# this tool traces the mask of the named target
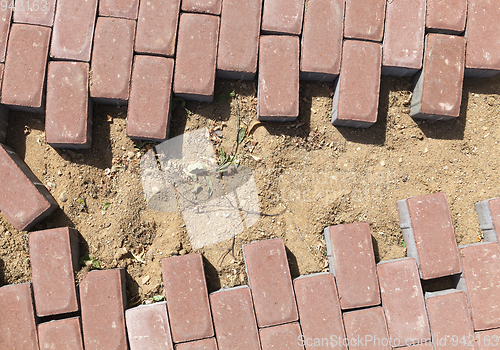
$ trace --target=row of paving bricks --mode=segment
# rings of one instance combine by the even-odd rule
[[[446,195],[438,193],[398,201],[398,209],[408,257],[376,263],[369,224],[365,222],[331,226],[324,229],[331,272],[306,275],[292,280],[284,240],[280,238],[245,244],[243,250],[249,285],[224,289],[208,295],[202,254],[168,257],[161,261],[166,301],[127,309],[124,269],[97,270],[89,272],[76,289],[74,274],[78,261],[79,233],[74,229],[62,228],[30,232],[28,237],[33,282],[0,287],[0,347],[4,349],[43,350],[49,349],[126,350],[178,349],[182,350],[289,349],[388,349],[395,348],[448,349],[498,349],[500,345],[500,251],[497,232],[500,215],[499,198],[476,204],[487,242],[457,247]],[[447,277],[454,279],[455,288],[424,293],[420,281],[433,279]]]

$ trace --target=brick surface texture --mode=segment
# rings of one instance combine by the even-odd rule
[[[499,242],[498,237],[500,233],[500,198],[496,198],[498,199],[493,199],[488,202],[490,210],[494,228],[497,238],[497,242]]]
[[[40,350],[68,349],[75,350],[83,350],[83,342],[81,332],[81,326],[80,317],[75,317],[42,323],[38,325],[39,342]]]
[[[384,23],[386,7],[386,0],[346,0],[346,2],[344,36],[348,38],[374,41],[378,42],[382,41],[384,28]]]
[[[176,345],[176,350],[217,350],[217,344],[215,338],[207,338],[209,339],[205,339],[189,342]]]
[[[349,349],[364,349],[368,348],[374,350],[391,350],[391,346],[389,338],[385,316],[382,307],[375,307],[355,311],[347,312],[343,315],[344,319],[346,334],[349,341]]]
[[[221,7],[222,1],[220,0],[183,0],[181,10],[185,12],[206,13],[204,14],[220,15],[221,11]]]
[[[31,2],[20,0],[15,0],[14,22],[19,23],[23,23],[39,25],[53,27],[56,2],[56,0],[32,1]],[[9,5],[13,2],[11,1],[7,4]]]
[[[122,18],[136,20],[138,15],[139,0],[99,0],[99,15],[104,16]]]
[[[426,27],[430,30],[448,34],[461,34],[465,29],[467,14],[467,0],[428,0],[427,6]]]
[[[5,62],[5,58],[7,45],[10,29],[11,20],[12,16],[12,11],[11,9],[7,9],[4,11],[0,11],[0,62]]]
[[[299,340],[301,335],[301,331],[300,326],[297,322],[282,325],[260,329],[260,333],[262,346],[262,350],[305,350],[304,346],[301,345]]]
[[[263,5],[263,10],[261,30],[265,33],[270,34],[284,34],[299,35],[301,34],[304,8],[304,0],[292,0],[285,2],[278,0],[264,0]]]
[[[475,338],[478,350],[496,350],[500,349],[500,328],[499,328],[478,332],[475,333]]]

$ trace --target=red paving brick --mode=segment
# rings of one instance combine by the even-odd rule
[[[138,15],[139,0],[99,0],[99,16],[115,17],[136,20]]]
[[[182,11],[216,15],[220,15],[221,9],[222,0],[183,0],[181,7]]]
[[[222,9],[217,64],[217,77],[230,79],[253,80],[256,74],[262,5],[262,1],[256,0],[252,0],[243,2],[236,0],[224,0]]]
[[[40,350],[70,349],[73,350],[83,350],[83,344],[81,332],[81,327],[80,316],[48,322],[42,323],[38,325],[39,342]]]
[[[299,277],[294,280],[294,286],[300,319],[301,328],[303,333],[304,339],[317,339],[330,338],[333,334],[338,340],[345,339],[344,326],[340,307],[334,275],[329,273],[322,273]],[[339,349],[347,350],[347,346],[343,342],[339,341],[335,344],[331,342],[321,345],[314,345],[314,341],[311,340],[309,344],[305,343],[306,349],[310,343],[316,349]],[[336,339],[328,339],[331,341]]]
[[[22,24],[13,24],[10,31],[2,88],[1,103],[13,108],[36,112],[43,112],[43,95],[51,29],[46,27]]]
[[[298,315],[296,302],[284,243],[281,238],[251,243],[243,246],[243,250],[249,284],[252,294],[256,313],[257,321],[259,327],[264,327],[291,322],[298,320]]]
[[[54,17],[56,2],[56,0],[47,0],[39,1],[35,0],[31,1],[23,0],[15,0],[15,5],[14,16],[13,21],[17,23],[23,23],[39,25],[52,27],[54,22]],[[12,4],[12,0],[7,3]]]
[[[380,295],[374,254],[369,224],[365,222],[349,224],[331,226],[325,230],[325,239],[327,243],[330,267],[336,278],[341,308],[344,309],[350,309],[378,305],[380,304]]]
[[[0,196],[0,210],[9,222],[19,231],[31,229],[37,223],[43,220],[51,214],[58,206],[55,200],[50,194],[46,188],[36,177],[26,165],[11,149],[0,144],[0,182],[2,185],[2,192]]]
[[[111,269],[109,270],[98,270],[89,272],[82,281],[79,286],[81,307],[81,315],[83,330],[84,346],[86,350],[127,350],[128,348],[124,314],[127,301],[125,287],[125,270],[121,269]]]
[[[431,337],[426,309],[416,261],[411,258],[406,258],[386,262],[382,262],[377,265],[382,301],[388,326],[389,334],[393,342],[393,347],[399,347],[413,344],[406,344],[408,339],[430,339]]]
[[[293,0],[285,2],[278,0],[264,0],[263,7],[263,11],[261,29],[265,34],[284,34],[299,35],[301,34],[304,9],[304,0]]]
[[[167,306],[171,325],[172,338],[175,343],[195,340],[203,338],[213,337],[214,333],[206,283],[203,264],[202,255],[198,253],[166,258],[161,261]]]
[[[134,64],[132,74],[132,79],[127,117],[127,136],[134,139],[163,140],[167,138],[170,119],[171,100],[172,90],[172,80],[174,64],[174,60],[169,58],[136,55],[134,59]]]
[[[4,286],[0,288],[0,345],[2,349],[39,350],[38,341],[32,297],[31,283],[23,283],[25,284],[10,285]]]
[[[217,52],[217,45],[219,29],[219,18],[214,16],[207,15],[183,13],[180,17],[176,62],[174,77],[174,91],[176,95],[185,99],[195,100],[201,102],[213,102],[216,66]]]
[[[5,11],[2,11],[0,7],[0,62],[5,62],[5,58],[7,45],[11,22],[12,14],[12,10],[7,8]]]
[[[467,14],[467,0],[428,0],[427,5],[426,26],[429,30],[441,33],[450,34],[461,34],[465,29]]]
[[[236,349],[255,350],[260,350],[260,345],[259,334],[256,322],[252,298],[250,290],[247,286],[239,287],[221,290],[210,295],[210,301],[217,340],[219,350],[232,350]]]
[[[387,329],[387,325],[383,309],[382,307],[375,307],[355,311],[347,312],[343,314],[348,343],[351,350],[360,349],[383,350],[391,350],[391,345]]]
[[[215,338],[207,338],[209,339],[205,339],[176,345],[176,350],[217,350],[217,344]]]
[[[500,226],[500,198],[492,198],[475,204],[476,209],[478,216],[481,230],[482,229],[484,237],[484,242],[499,242]]]
[[[86,1],[76,0],[57,0],[56,11],[54,21],[54,29],[51,42],[50,55],[52,58],[82,61],[90,62],[92,44],[96,17],[98,0],[90,0]]]
[[[156,349],[173,350],[174,348],[171,335],[169,322],[166,305],[166,302],[161,302],[148,305],[143,305],[126,310],[125,315],[130,348],[134,350],[145,350]]]
[[[344,0],[309,0],[304,16],[303,31],[301,45],[300,72],[300,78],[307,80],[332,81],[339,75],[342,50],[343,26],[344,4]]]
[[[332,114],[332,124],[338,126],[368,127],[375,123],[377,119],[379,98],[382,52],[382,45],[376,43],[350,40],[344,41],[341,71],[338,79],[334,96]]]
[[[410,116],[417,119],[440,120],[447,120],[459,117],[462,95],[462,91],[464,72],[465,49],[466,39],[463,37],[438,34],[427,34],[425,44],[425,52],[423,64],[423,68],[413,92],[411,103]]]
[[[367,40],[381,42],[383,37],[386,6],[386,0],[346,0],[345,19],[344,36],[347,38]]]
[[[263,121],[294,121],[299,114],[299,38],[294,36],[260,36],[260,42],[259,65],[258,90],[258,101],[257,112],[258,120]]]
[[[500,349],[500,328],[493,329],[474,333],[477,345],[477,350],[496,350]]]
[[[92,106],[89,97],[89,67],[88,63],[82,62],[71,62],[51,61],[48,66],[47,81],[45,132],[46,142],[54,148],[68,148],[87,149],[91,147],[92,135]]]
[[[400,0],[396,1],[388,1],[387,5],[383,47],[382,75],[391,75],[400,77],[405,76],[412,76],[422,67],[425,26],[425,22],[426,0]]]
[[[305,339],[301,341],[301,330],[298,322],[294,322],[288,324],[260,329],[260,333],[262,348],[262,350],[303,350],[306,348],[301,344]]]

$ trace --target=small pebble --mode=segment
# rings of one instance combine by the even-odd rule
[[[62,202],[66,202],[68,200],[68,196],[66,191],[63,191],[59,196],[59,200]]]
[[[183,250],[180,250],[179,254],[182,255],[183,255],[187,254],[187,250],[185,249],[181,249]]]
[[[172,250],[170,253],[171,256],[175,256],[179,255],[179,252],[176,250]]]
[[[128,159],[133,159],[135,157],[135,153],[131,151],[130,150],[127,154]]]
[[[145,284],[149,282],[150,278],[150,276],[144,276],[142,279],[142,284]]]

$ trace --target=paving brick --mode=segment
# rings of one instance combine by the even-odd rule
[[[335,80],[340,71],[340,66],[342,50],[344,4],[344,0],[309,0],[306,7],[304,17],[303,31],[301,45],[300,72],[300,78],[306,80],[314,80],[331,82]]]
[[[13,24],[10,31],[2,88],[1,103],[7,105],[11,108],[36,112],[43,112],[43,104],[45,77],[51,28],[22,24]]]
[[[460,273],[461,269],[460,259],[447,198],[445,192],[437,193],[413,197],[406,199],[397,202],[400,224],[405,242],[407,247],[407,256],[415,259],[419,267],[421,278],[425,280],[448,276]]]
[[[422,343],[401,348],[403,350],[435,350],[435,348],[432,342],[425,342],[427,343]]]
[[[10,29],[12,14],[12,10],[8,8],[4,11],[0,11],[0,62],[5,62],[5,57],[6,53],[7,45]]]
[[[462,95],[462,91],[464,72],[465,48],[466,40],[464,37],[439,34],[427,34],[425,42],[425,52],[422,71],[419,74],[412,96],[410,112],[411,117],[417,119],[440,120],[447,120],[459,117]]]
[[[151,0],[147,1],[142,1],[139,10],[136,32],[135,45],[135,51],[139,53],[161,55],[169,57],[173,57],[175,53],[177,30],[180,6],[180,0]]]
[[[475,203],[475,206],[479,221],[482,232],[483,230],[484,242],[499,242],[500,224],[500,198],[492,198],[479,202]]]
[[[350,40],[346,40],[343,45],[342,65],[339,78],[337,79],[333,101],[332,118],[332,124],[337,126],[368,127],[375,123],[377,119],[380,85],[381,66],[382,56],[382,45],[377,43]]]
[[[207,339],[206,339],[195,341],[180,344],[176,345],[176,350],[217,350],[217,344],[215,338],[209,338]]]
[[[139,0],[99,0],[99,16],[115,17],[136,20],[138,16]]]
[[[294,322],[288,324],[260,329],[260,333],[262,348],[262,350],[294,350],[305,349],[303,345],[302,346],[300,341],[301,337],[301,330],[298,322]]]
[[[468,297],[474,329],[477,331],[500,327],[500,246],[496,243],[479,243],[459,248],[462,263],[463,271],[460,281],[457,288],[466,292]]]
[[[161,261],[167,306],[171,325],[172,338],[175,343],[195,340],[205,338],[212,337],[214,333],[202,258],[200,253],[166,258]]]
[[[427,5],[426,26],[429,31],[447,34],[461,34],[465,29],[467,14],[467,0],[428,0]]]
[[[8,126],[9,111],[8,108],[3,105],[0,105],[0,143],[4,143],[6,138]],[[1,94],[1,88],[4,70],[4,64],[0,62],[0,96]]]
[[[148,305],[143,305],[126,310],[125,315],[129,342],[131,350],[143,350],[158,349],[173,350],[174,348],[171,335],[169,322],[166,305],[166,302],[161,302]]]
[[[0,196],[0,210],[13,226],[19,231],[26,230],[30,230],[34,225],[48,217],[58,206],[55,200],[21,159],[9,148],[0,144],[0,183],[2,183],[2,192]]]
[[[54,21],[54,28],[50,51],[51,58],[83,61],[87,62],[90,61],[91,53],[97,9],[98,0],[90,0],[86,1],[74,0],[57,0],[56,11]]]
[[[255,317],[255,311],[250,290],[247,286],[243,286],[223,290],[210,294],[210,301],[217,340],[219,350],[232,350],[237,349],[260,350],[260,343],[258,330]]]
[[[133,56],[133,46],[135,35],[135,28],[136,22],[132,20],[103,17],[99,17],[96,24],[94,44],[91,64],[90,95],[97,103],[106,103],[126,104],[128,100]]]
[[[297,321],[298,315],[295,297],[284,243],[281,238],[277,238],[243,245],[243,251],[248,279],[252,294],[256,313],[257,322],[260,328],[290,322]]]
[[[500,349],[500,328],[495,328],[497,329],[492,329],[475,333],[475,336],[478,350],[496,350]]]
[[[0,288],[0,348],[5,349],[39,350],[38,339],[35,321],[34,309],[32,297],[31,283],[23,283],[25,284],[10,285],[4,286]]]
[[[263,33],[270,34],[284,34],[299,35],[301,34],[304,9],[304,0],[294,0],[286,2],[278,0],[264,0],[263,7],[263,11],[261,29]]]
[[[97,270],[89,272],[79,285],[84,344],[85,350],[127,350],[128,348],[124,314],[127,303],[125,285],[125,270],[119,268],[107,270]]]
[[[327,253],[330,264],[330,269],[334,274],[336,278],[341,308],[348,309],[379,305],[380,301],[379,285],[377,276],[375,259],[372,242],[369,224],[365,222],[331,226],[325,229],[325,239],[327,246]]]
[[[382,262],[377,265],[382,301],[387,321],[389,334],[393,342],[393,347],[399,347],[411,344],[406,344],[408,339],[418,339],[422,340],[431,338],[426,309],[418,270],[415,259],[411,258],[405,258],[396,260]]]
[[[397,1],[388,1],[387,5],[385,27],[383,43],[383,49],[382,74],[401,77],[414,75],[422,67],[425,26],[425,22],[426,0],[399,0]]]
[[[384,24],[386,8],[386,0],[370,0],[366,1],[362,0],[346,0],[345,18],[344,37],[348,38],[374,41],[378,42],[382,41],[384,29]]]
[[[183,13],[180,17],[175,73],[174,74],[174,91],[176,95],[182,98],[202,102],[213,102],[216,66],[217,52],[217,45],[219,29],[219,18],[215,16],[196,14]]]
[[[83,350],[83,344],[81,332],[81,327],[80,316],[48,322],[42,323],[38,325],[39,342],[40,350],[68,349],[77,350]]]
[[[347,350],[347,345],[338,340],[345,339],[345,333],[344,328],[334,275],[330,273],[320,273],[306,276],[302,276],[294,280],[294,286],[300,319],[301,328],[303,333],[304,339],[322,339],[327,338],[331,341],[323,344],[314,345],[314,340],[311,344],[316,349],[329,349],[333,348],[338,350],[342,349]],[[330,339],[333,334],[337,339]],[[337,340],[336,344],[331,343],[333,340]],[[307,342],[304,346],[308,347]]]
[[[157,140],[163,140],[167,139],[170,120],[171,101],[172,89],[172,80],[174,64],[174,60],[169,58],[136,55],[134,59],[134,64],[132,74],[132,79],[127,117],[127,136],[134,139]]]
[[[23,23],[39,25],[53,27],[55,8],[56,4],[56,0],[45,0],[41,1],[35,0],[31,1],[19,0],[15,0],[14,22],[19,23]],[[12,0],[8,2],[11,4]]]
[[[244,2],[236,0],[224,0],[222,9],[217,64],[217,77],[230,79],[251,80],[255,78],[257,67],[258,50],[262,7],[262,1],[256,0],[250,0]]]
[[[258,91],[258,104],[257,108],[258,120],[263,121],[293,121],[298,117],[299,109],[299,38],[294,36],[260,36]]]
[[[92,137],[92,103],[89,97],[89,67],[88,63],[82,62],[74,62],[52,61],[48,65],[47,82],[47,93],[45,131],[46,142],[54,148],[65,148],[88,149],[91,147]]]
[[[343,314],[347,338],[349,345],[349,349],[366,349],[366,348],[374,350],[391,350],[391,344],[388,334],[387,325],[383,309],[382,307],[375,307],[355,311],[347,312]]]
[[[183,0],[181,7],[182,11],[187,12],[203,13],[205,14],[220,15],[221,9],[222,0]]]

